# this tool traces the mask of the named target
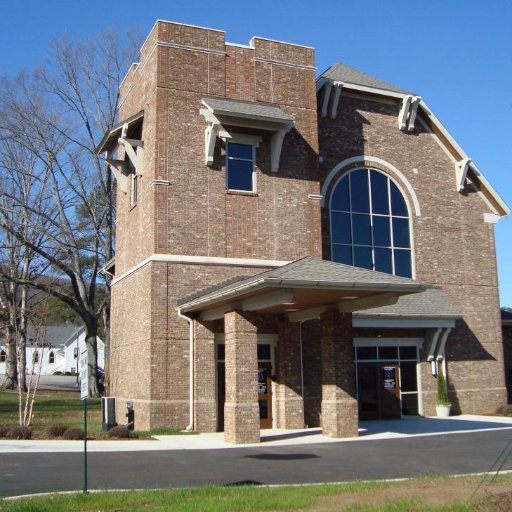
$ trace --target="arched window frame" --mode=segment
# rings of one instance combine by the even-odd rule
[[[329,195],[329,207],[328,211],[330,230],[330,242],[331,260],[333,260],[333,245],[335,245],[333,241],[332,210],[332,203],[334,192],[340,181],[346,178],[351,174],[357,171],[364,170],[374,171],[384,176],[396,186],[402,197],[407,210],[407,214],[409,233],[411,276],[414,279],[416,275],[415,262],[414,237],[413,230],[413,213],[408,196],[399,182],[393,176],[379,168],[370,165],[366,165],[361,162],[361,165],[350,169],[338,176],[333,180],[333,172],[329,177],[330,186]],[[414,210],[417,216],[419,216],[419,205],[416,196],[414,196],[415,206]],[[375,262],[373,257],[375,247],[372,242],[372,258],[374,264]],[[396,275],[393,261],[393,271],[392,275]],[[389,218],[393,217],[390,209]],[[370,218],[374,214],[370,211]],[[350,246],[354,246],[353,240]],[[407,181],[408,189],[410,185]],[[392,251],[395,247],[391,246]]]
[[[55,364],[55,355],[54,351],[50,351],[49,354],[49,364]]]

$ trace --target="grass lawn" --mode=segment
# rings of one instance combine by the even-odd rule
[[[336,511],[369,512],[504,512],[510,510],[510,493],[504,494],[511,488],[512,476],[500,477],[493,483],[481,487],[477,498],[469,500],[483,477],[450,478],[446,477],[424,477],[401,482],[357,482],[344,485],[287,486],[283,487],[210,487],[156,491],[104,492],[85,495],[81,494],[58,496],[54,495],[28,499],[0,501],[0,511],[11,512],[29,511],[33,512],[68,511],[149,511],[200,512],[289,511],[325,512]]]
[[[83,403],[80,399],[79,391],[54,391],[40,390],[36,395],[34,406],[34,417],[32,422],[33,438],[38,439],[47,438],[46,431],[47,427],[53,424],[61,423],[71,428],[83,428]],[[18,395],[17,391],[0,390],[0,426],[7,425],[19,425],[18,404]],[[107,434],[102,430],[101,419],[101,398],[90,398],[87,405],[88,413],[88,438],[104,438]],[[170,428],[160,428],[147,432],[133,432],[132,437],[147,438],[153,435],[183,435],[196,434]]]
[[[32,423],[34,438],[45,437],[46,428],[51,424],[62,423],[70,427],[83,428],[83,406],[79,392],[71,391],[50,391],[42,390],[37,392],[34,404],[34,415]],[[0,425],[19,425],[18,406],[18,391],[0,390]],[[94,399],[88,399],[88,433],[96,435],[101,433],[101,401],[98,397]]]

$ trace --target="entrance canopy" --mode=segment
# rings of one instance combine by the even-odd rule
[[[255,311],[266,314],[284,314],[293,322],[315,318],[327,310],[337,310],[343,313],[387,305],[395,304],[400,296],[423,291],[429,287],[412,279],[400,277],[315,258],[307,257],[278,268],[249,277],[237,277],[186,297],[177,302],[181,313],[198,316],[203,320],[214,320],[222,318],[224,314],[232,310]]]

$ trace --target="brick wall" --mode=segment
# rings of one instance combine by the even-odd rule
[[[454,164],[438,144],[432,134],[418,121],[414,133],[404,133],[398,129],[397,120],[400,104],[387,101],[372,101],[362,96],[342,94],[336,119],[319,119],[320,155],[324,158],[320,168],[323,181],[338,163],[355,156],[366,155],[384,160],[401,171],[415,191],[421,208],[421,216],[412,215],[413,250],[415,261],[415,277],[421,281],[442,286],[451,299],[463,313],[463,319],[449,336],[446,348],[448,364],[447,376],[455,411],[470,413],[486,413],[491,412],[505,401],[501,329],[500,325],[493,225],[484,222],[483,214],[491,211],[485,202],[468,186],[462,194],[456,191]],[[326,207],[322,213],[324,258],[330,259],[330,234],[328,211]],[[433,397],[426,384],[428,377],[425,369],[425,410],[432,411]],[[369,161],[361,164],[383,171],[401,183],[399,178],[382,165]],[[412,212],[412,196],[402,187]],[[339,170],[338,177],[350,169]],[[362,166],[354,163],[351,168]]]
[[[504,362],[506,382],[507,387],[508,399],[508,403],[512,403],[512,325],[502,325],[503,340]]]
[[[421,208],[421,217],[412,216],[416,278],[442,286],[464,314],[447,343],[448,379],[456,410],[467,412],[488,412],[504,400],[503,359],[497,297],[497,284],[492,225],[483,223],[483,213],[489,211],[479,196],[468,189],[461,195],[455,189],[454,165],[421,123],[413,134],[402,133],[397,126],[398,105],[391,101],[372,101],[365,97],[342,93],[337,120],[317,118],[314,51],[310,48],[254,38],[249,48],[225,44],[224,32],[158,21],[142,47],[140,64],[131,68],[121,88],[121,120],[143,110],[144,170],[139,182],[139,201],[132,207],[129,195],[118,190],[116,269],[118,278],[153,254],[293,260],[309,255],[330,258],[329,214],[314,197],[331,169],[343,159],[364,154],[383,159],[399,169],[415,189]],[[134,400],[137,429],[165,426],[185,427],[188,423],[189,371],[188,323],[176,315],[177,299],[234,275],[252,275],[264,268],[150,262],[113,285],[112,353],[112,391],[121,400]],[[225,191],[225,144],[217,138],[213,166],[204,165],[204,119],[200,114],[201,98],[209,95],[276,104],[295,119],[295,128],[284,139],[279,172],[270,172],[270,133],[225,127],[234,132],[249,133],[263,137],[256,153],[257,194],[239,194]],[[315,426],[320,420],[321,381],[318,321],[304,323],[305,375],[304,423]],[[197,386],[211,384],[212,340],[206,329],[201,334],[204,346],[196,352]],[[211,430],[214,422],[208,396],[196,391],[198,412],[203,408],[202,428]],[[434,401],[427,363],[422,364],[425,410],[430,411]],[[267,327],[276,334],[275,325]]]

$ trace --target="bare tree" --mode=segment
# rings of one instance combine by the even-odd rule
[[[93,151],[103,135],[114,124],[119,98],[119,86],[133,54],[134,45],[129,45],[130,51],[121,51],[115,34],[109,32],[91,41],[73,45],[64,39],[55,44],[48,64],[29,77],[22,74],[15,80],[5,78],[0,89],[0,143],[13,145],[34,156],[35,164],[31,172],[44,187],[45,195],[41,197],[43,208],[24,204],[15,197],[9,198],[17,213],[16,219],[22,218],[24,213],[29,222],[29,232],[40,235],[37,244],[26,235],[18,222],[12,222],[5,213],[0,216],[0,228],[17,242],[33,253],[44,270],[45,280],[3,274],[3,278],[39,289],[60,299],[76,311],[85,326],[90,376],[97,377],[97,347],[96,340],[99,324],[105,311],[105,333],[109,332],[109,283],[101,280],[100,269],[113,255],[113,219],[114,197],[111,177],[102,160]],[[97,378],[91,378],[89,391],[92,396],[98,396]],[[9,173],[26,173],[19,165],[13,165]],[[102,288],[102,300],[97,299]],[[68,286],[62,286],[63,279]]]
[[[28,318],[29,298],[28,281],[34,278],[35,262],[38,256],[28,245],[20,243],[11,231],[3,230],[0,234],[0,277],[2,284],[0,291],[0,304],[2,308],[7,352],[5,388],[13,389],[19,381],[20,388],[26,389],[26,335]],[[22,147],[4,140],[1,146],[0,164],[5,171],[0,180],[0,220],[17,230],[22,237],[30,242],[34,247],[38,247],[45,238],[45,234],[40,230],[34,231],[33,226],[38,224],[36,211],[45,212],[49,205],[46,199],[45,183],[36,172],[36,159],[33,154]],[[39,223],[43,228],[46,224],[44,220]]]

